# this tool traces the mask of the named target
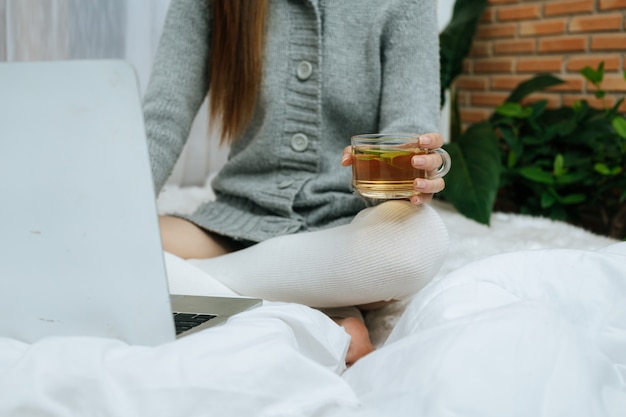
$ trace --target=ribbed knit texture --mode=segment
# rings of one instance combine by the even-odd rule
[[[206,203],[188,219],[208,230],[243,240],[260,241],[282,234],[309,231],[346,223],[365,206],[350,190],[351,169],[340,165],[341,152],[354,134],[396,131],[422,133],[437,131],[439,115],[439,67],[435,1],[413,0],[348,0],[319,2],[315,0],[276,0],[270,2],[261,93],[250,126],[232,146],[229,160],[213,182],[217,201]],[[160,190],[170,174],[186,140],[192,121],[209,87],[207,78],[212,6],[207,0],[172,0],[145,100],[145,118],[156,191]],[[311,74],[305,77],[297,69],[310,65]]]
[[[440,267],[448,246],[448,233],[439,215],[428,205],[415,206],[405,201],[388,201],[359,213],[350,224],[319,231],[276,237],[237,252],[215,258],[189,261],[240,294],[276,301],[296,302],[315,307],[353,306],[372,302],[403,299],[416,293],[432,279]]]

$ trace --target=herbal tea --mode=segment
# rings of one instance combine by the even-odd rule
[[[365,197],[381,200],[390,199],[405,199],[418,194],[413,185],[415,178],[426,178],[431,179],[443,177],[450,169],[450,156],[443,148],[425,149],[420,146],[420,135],[409,133],[380,133],[358,135],[351,137],[352,154],[353,186],[356,192]],[[416,155],[422,155],[436,153],[441,156],[442,163],[437,170],[428,173],[421,169],[412,168],[411,159]]]
[[[360,194],[366,197],[381,199],[407,198],[420,193],[413,188],[414,178],[423,178],[427,175],[424,170],[412,168],[411,160],[413,156],[427,154],[427,150],[416,148],[397,149],[399,148],[386,149],[382,147],[353,147],[352,152],[353,186]]]

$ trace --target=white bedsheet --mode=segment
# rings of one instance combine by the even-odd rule
[[[423,290],[408,307],[383,348],[358,362],[343,375],[362,401],[388,416],[578,416],[583,417],[626,416],[626,243],[619,243],[600,252],[563,249],[526,251],[497,255],[463,267]]]
[[[350,387],[336,372],[342,361],[348,341],[347,335],[318,311],[296,305],[271,304],[235,317],[228,323],[156,348],[129,346],[119,341],[90,338],[54,338],[29,345],[6,339],[0,341],[0,416],[88,416],[93,415],[129,417],[136,416],[288,416],[349,415],[360,407],[360,402]]]
[[[442,416],[461,417],[515,416],[626,417],[626,244],[594,236],[567,225],[517,216],[497,216],[491,229],[471,223],[441,206],[442,214],[453,236],[450,258],[436,279],[410,302],[396,304],[367,319],[380,348],[344,372],[343,359],[349,340],[344,331],[318,311],[294,304],[266,303],[263,307],[238,315],[222,326],[155,348],[129,346],[119,341],[91,338],[53,338],[30,345],[0,337],[0,416],[234,416],[391,416]],[[182,261],[168,256],[168,268],[187,271],[186,278],[172,283],[172,292],[209,292],[220,287]]]

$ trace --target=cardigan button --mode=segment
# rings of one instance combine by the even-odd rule
[[[308,146],[308,138],[305,134],[301,133],[297,133],[292,136],[291,141],[291,146],[293,150],[298,152],[302,152],[306,150]]]
[[[312,65],[309,61],[304,60],[299,63],[297,67],[296,74],[297,78],[302,81],[309,79],[312,74],[313,70],[313,66]]]

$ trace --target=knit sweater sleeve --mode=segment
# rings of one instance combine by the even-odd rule
[[[382,35],[383,43],[382,67],[383,77],[381,96],[380,130],[384,132],[404,132],[425,133],[438,131],[440,94],[439,49],[435,1],[411,0],[390,1]]]
[[[143,106],[147,138],[155,190],[157,195],[170,175],[188,137],[192,123],[208,91],[208,62],[210,38],[210,6],[206,0],[172,0],[168,11],[145,96]]]

